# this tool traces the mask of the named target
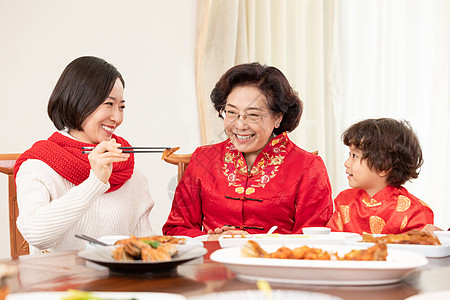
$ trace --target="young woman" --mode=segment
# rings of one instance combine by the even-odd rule
[[[130,145],[126,140],[114,134],[115,129],[123,122],[125,103],[124,96],[124,80],[115,67],[102,59],[94,57],[80,57],[71,62],[65,69],[55,87],[48,104],[48,115],[58,130],[46,140],[37,142],[18,159],[15,168],[15,176],[19,214],[17,224],[21,233],[30,245],[30,253],[46,250],[52,251],[82,249],[86,242],[76,238],[74,234],[85,234],[96,238],[107,235],[134,235],[139,236],[153,234],[149,220],[149,215],[154,203],[150,196],[146,179],[135,167],[133,154],[125,154],[117,147]],[[96,147],[88,154],[81,153],[83,146]]]

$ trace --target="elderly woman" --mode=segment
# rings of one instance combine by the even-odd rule
[[[75,234],[86,234],[96,238],[107,235],[134,235],[139,236],[153,234],[149,219],[149,215],[154,203],[149,193],[146,177],[135,168],[133,154],[125,154],[117,147],[130,145],[125,139],[113,134],[123,121],[125,105],[124,94],[124,80],[116,68],[101,58],[85,56],[75,59],[65,69],[55,87],[48,104],[48,114],[58,131],[52,134],[47,140],[39,141],[21,155],[15,165],[15,177],[19,210],[17,225],[24,238],[30,245],[30,253],[46,250],[57,251],[81,249],[85,247],[85,241],[75,238]],[[83,154],[81,149],[86,146],[94,148],[89,155]]]
[[[287,134],[298,126],[302,112],[302,103],[284,75],[277,68],[251,63],[236,66],[227,71],[217,83],[211,94],[211,98],[215,108],[224,122],[224,126],[228,139],[221,143],[200,147],[195,151],[175,193],[172,208],[167,221],[163,227],[164,234],[195,236],[210,234],[209,239],[215,239],[221,234],[252,233],[265,233],[274,225],[278,226],[277,233],[301,233],[304,226],[325,226],[333,211],[331,189],[326,169],[321,158],[300,148],[290,141]]]

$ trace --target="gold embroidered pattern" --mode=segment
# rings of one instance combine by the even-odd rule
[[[408,216],[405,216],[402,221],[400,226],[400,230],[402,230],[407,226],[408,220]]]
[[[373,198],[369,200],[366,196],[365,194],[362,200],[362,201],[366,206],[367,207],[374,207],[382,205],[382,203],[377,201],[378,200],[373,199]]]
[[[344,231],[342,220],[340,211],[339,213],[338,211],[338,217],[336,223],[337,226],[339,231]]]
[[[239,194],[244,194],[249,195],[255,192],[255,188],[261,187],[264,188],[267,183],[277,174],[279,167],[284,161],[286,154],[287,134],[284,133],[275,138],[264,148],[258,161],[255,162],[250,172],[251,176],[251,184],[247,189],[245,186],[247,179],[247,166],[243,156],[234,146],[230,141],[224,157],[223,174],[226,176],[229,186],[236,186],[235,192]]]
[[[235,192],[239,194],[242,194],[244,192],[244,188],[242,187],[237,187],[236,189],[235,187]]]
[[[342,219],[342,223],[345,224],[349,223],[350,221],[350,207],[347,205],[341,205],[339,209]]]
[[[250,195],[254,193],[255,191],[255,189],[253,188],[247,188],[245,192],[246,195]]]
[[[411,204],[411,200],[407,197],[402,195],[399,195],[398,197],[396,209],[397,212],[403,212],[409,209]]]
[[[380,234],[382,231],[385,225],[385,221],[381,218],[377,216],[371,216],[369,219],[369,224],[371,231],[372,234]]]

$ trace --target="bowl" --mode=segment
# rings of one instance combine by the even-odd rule
[[[325,235],[330,234],[331,230],[330,228],[326,227],[303,227],[302,230],[304,235]]]

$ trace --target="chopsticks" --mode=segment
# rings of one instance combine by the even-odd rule
[[[91,237],[84,235],[85,234],[81,235],[75,234],[75,237],[78,238],[94,243],[102,246],[109,246],[109,245],[101,241]]]
[[[166,150],[171,149],[171,147],[119,147],[119,149],[125,150],[121,153],[162,153]],[[96,147],[91,146],[87,146],[85,147],[81,147],[82,152],[83,154],[87,154],[91,152],[91,150],[95,148]]]

